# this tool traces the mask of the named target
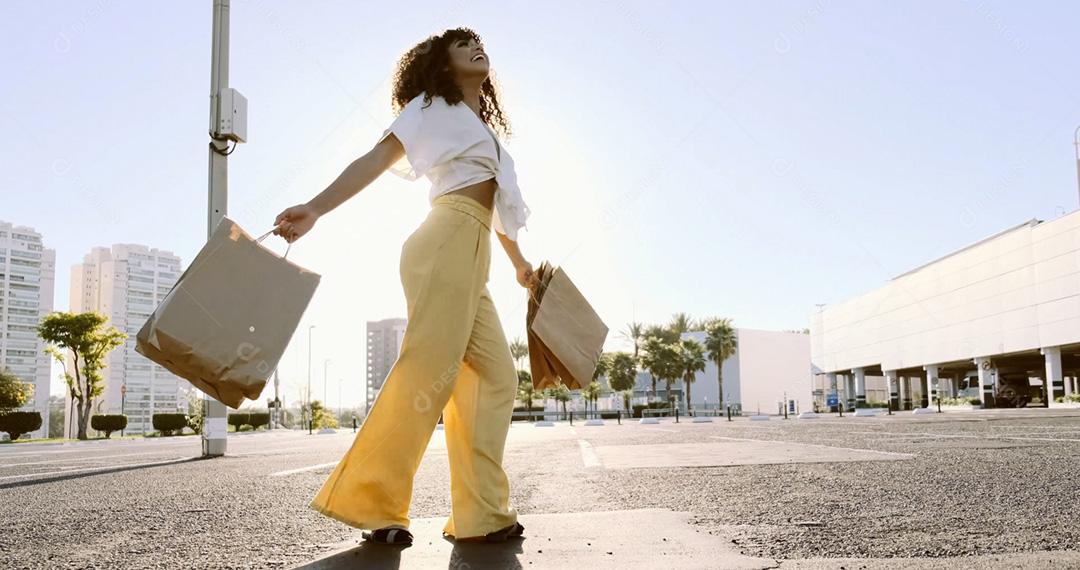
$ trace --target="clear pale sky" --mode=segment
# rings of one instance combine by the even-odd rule
[[[816,303],[838,303],[878,286],[895,275],[1030,218],[1051,219],[1078,207],[1072,131],[1080,124],[1079,5],[1063,2],[502,2],[283,2],[233,0],[230,84],[249,99],[249,141],[230,156],[229,215],[254,235],[268,231],[278,211],[318,194],[353,159],[366,152],[393,118],[389,93],[394,62],[411,45],[448,27],[470,26],[482,35],[516,135],[505,145],[517,162],[519,183],[533,213],[519,243],[535,267],[545,258],[565,269],[611,329],[605,350],[627,349],[618,333],[629,321],[666,322],[674,312],[731,317],[739,328],[804,329]],[[0,154],[1,220],[34,227],[57,252],[56,310],[68,309],[69,270],[91,247],[133,242],[172,251],[187,265],[205,241],[211,0],[164,3],[89,1],[0,4],[3,80],[0,115],[6,141]],[[426,215],[428,182],[405,182],[388,173],[318,223],[312,233],[294,244],[288,258],[323,275],[323,281],[279,367],[288,400],[307,379],[307,327],[315,323],[312,375],[316,398],[323,398],[323,360],[330,358],[330,405],[336,405],[339,378],[347,406],[363,399],[365,321],[406,315],[397,268],[401,244]],[[524,337],[525,295],[494,236],[491,291],[509,338]],[[274,236],[269,245],[284,253],[285,242]]]

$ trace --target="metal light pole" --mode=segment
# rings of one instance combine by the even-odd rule
[[[1076,153],[1077,178],[1078,184],[1078,195],[1080,195],[1080,127],[1078,127],[1074,134],[1074,145]]]
[[[229,0],[213,0],[213,21],[210,106],[209,185],[208,206],[208,239],[226,214],[227,206],[227,157],[229,136],[222,136],[221,93],[228,88],[229,60]],[[226,408],[224,404],[204,393],[204,421],[202,433],[202,457],[221,456],[225,454],[227,438]],[[228,117],[231,131],[233,109],[228,109]],[[234,137],[235,145],[241,141]]]
[[[309,332],[308,363],[308,376],[306,400],[306,408],[303,415],[306,421],[310,412],[311,396],[311,372],[312,340],[311,332],[315,327],[315,325],[309,325]]]
[[[121,410],[121,415],[126,415],[125,403],[126,399],[126,377],[125,380],[122,384],[120,389],[122,397]],[[125,433],[125,429],[121,429],[121,437],[124,437]]]

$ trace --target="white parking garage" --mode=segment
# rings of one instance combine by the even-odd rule
[[[1080,210],[1049,221],[1032,219],[895,277],[881,287],[836,305],[828,306],[810,316],[811,354],[818,405],[827,406],[830,393],[847,409],[868,404],[867,400],[888,401],[896,411],[932,405],[936,397],[977,396],[984,407],[1054,406],[1080,392],[1076,379],[1080,373]]]

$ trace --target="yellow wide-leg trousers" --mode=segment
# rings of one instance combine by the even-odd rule
[[[467,196],[449,194],[437,197],[425,221],[405,240],[400,257],[400,275],[406,298],[408,318],[400,352],[353,443],[309,505],[327,516],[363,530],[395,525],[408,528],[414,477],[441,414],[444,422],[451,482],[452,511],[442,531],[456,537],[480,536],[516,523],[517,510],[509,505],[509,481],[501,464],[517,388],[517,375],[509,347],[487,287],[491,253],[491,211]]]

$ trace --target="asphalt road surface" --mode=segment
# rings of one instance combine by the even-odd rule
[[[230,435],[228,456],[202,461],[197,437],[49,444],[0,444],[0,568],[180,568],[411,567],[410,560],[442,561],[436,567],[480,568],[487,559],[497,568],[589,567],[593,568],[668,567],[664,542],[694,536],[716,541],[710,557],[694,557],[692,550],[683,551],[680,567],[880,568],[1003,568],[1080,567],[1080,410],[1051,409],[836,418],[715,421],[707,423],[662,419],[659,426],[609,420],[602,426],[513,424],[507,446],[506,466],[511,479],[512,500],[528,530],[512,547],[493,556],[477,555],[465,565],[458,550],[447,560],[438,530],[450,511],[449,480],[442,431],[436,431],[416,479],[411,513],[418,536],[410,550],[364,565],[355,563],[360,532],[309,510],[308,502],[353,440],[351,429],[332,434],[280,431]],[[574,535],[551,537],[574,524],[586,525],[596,538],[575,545]],[[598,549],[604,540],[627,536],[631,527],[639,538]],[[552,544],[564,545],[560,561]]]

